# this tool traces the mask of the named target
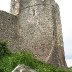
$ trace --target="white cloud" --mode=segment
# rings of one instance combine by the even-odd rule
[[[67,66],[70,67],[72,66],[72,60],[68,59],[67,61],[66,59]]]
[[[10,4],[11,0],[0,0],[0,10],[1,10],[9,12],[10,10]]]
[[[72,39],[72,31],[71,33],[72,29],[72,0],[55,0],[59,5],[60,9],[61,21],[62,25],[63,35],[66,39],[67,38],[71,37]]]

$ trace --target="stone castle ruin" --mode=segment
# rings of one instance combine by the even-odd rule
[[[12,52],[21,51],[31,51],[38,60],[44,61],[48,63],[54,64],[61,67],[66,67],[66,64],[64,54],[64,49],[63,42],[62,31],[60,18],[59,7],[57,3],[53,0],[11,0],[11,13],[3,12],[5,11],[0,11],[0,40],[4,40],[9,41],[9,46],[11,47],[9,47]]]

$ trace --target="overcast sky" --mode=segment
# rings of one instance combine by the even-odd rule
[[[72,66],[72,0],[55,0],[59,5],[60,9],[61,21],[62,27],[63,37],[64,41],[64,45],[65,55],[68,66]],[[10,1],[12,0],[0,0],[0,10],[3,10],[9,12],[10,10]]]

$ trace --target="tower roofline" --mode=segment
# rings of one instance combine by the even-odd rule
[[[12,14],[16,15],[20,13],[18,12],[22,9],[27,8],[31,6],[42,5],[46,5],[56,2],[53,0],[11,0],[11,9],[10,10],[11,14]]]

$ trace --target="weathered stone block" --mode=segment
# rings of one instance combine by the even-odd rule
[[[19,65],[11,72],[36,72],[36,71],[30,68],[29,67],[22,64],[23,65]]]

